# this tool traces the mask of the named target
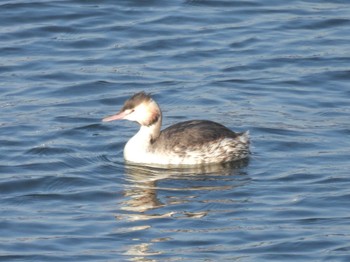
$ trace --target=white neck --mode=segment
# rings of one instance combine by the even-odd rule
[[[146,154],[150,151],[151,144],[159,137],[161,127],[162,119],[161,115],[160,115],[157,122],[152,125],[148,126],[142,126],[136,134],[129,140],[125,146],[124,151],[124,157],[127,161],[136,162],[142,162],[146,160],[146,157],[150,154]]]

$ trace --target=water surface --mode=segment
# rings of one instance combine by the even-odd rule
[[[346,1],[225,1],[46,1],[13,0],[0,2],[0,80],[0,201],[0,261],[320,261],[350,261],[349,176],[350,142],[350,54],[349,49],[350,3]],[[151,92],[163,109],[164,126],[189,119],[207,119],[219,122],[236,131],[249,130],[252,138],[252,154],[249,160],[231,165],[169,170],[125,165],[122,154],[124,144],[137,130],[137,124],[128,122],[100,123],[103,117],[116,112],[130,95],[141,90]]]

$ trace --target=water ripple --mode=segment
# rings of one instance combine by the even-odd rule
[[[347,204],[349,200],[349,93],[349,4],[345,1],[221,1],[200,0],[178,1],[28,1],[16,0],[1,2],[0,83],[0,196],[1,200],[0,231],[1,261],[23,260],[54,261],[65,259],[71,261],[125,261],[204,261],[349,261],[349,218]],[[178,168],[171,170],[127,165],[123,159],[123,145],[137,130],[137,124],[120,121],[105,125],[100,119],[117,111],[131,94],[143,90],[151,93],[163,109],[163,126],[194,118],[215,120],[237,131],[251,130],[252,154],[249,161],[226,166],[211,166],[190,169]]]

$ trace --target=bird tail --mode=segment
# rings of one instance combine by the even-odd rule
[[[246,132],[241,133],[239,137],[240,142],[244,144],[249,144],[250,137],[249,135],[249,131],[244,131]]]

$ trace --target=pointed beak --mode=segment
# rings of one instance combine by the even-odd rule
[[[124,119],[124,117],[128,115],[131,112],[125,111],[121,111],[123,112],[120,112],[114,115],[106,117],[102,119],[103,122],[107,122],[117,120]]]

